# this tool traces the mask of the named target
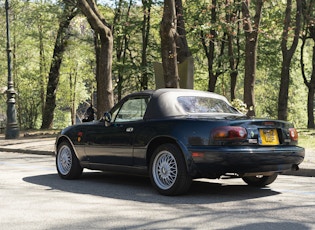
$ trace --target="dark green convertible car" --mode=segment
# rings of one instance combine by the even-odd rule
[[[288,170],[298,170],[298,165],[303,161],[305,152],[303,148],[297,146],[298,136],[296,129],[289,123],[284,121],[264,119],[250,119],[231,106],[225,97],[212,93],[193,90],[177,89],[159,89],[130,94],[113,107],[101,120],[79,124],[65,128],[56,139],[56,165],[59,176],[64,179],[74,179],[80,177],[84,168],[95,170],[112,171],[149,175],[153,186],[160,193],[164,195],[176,195],[185,193],[189,188],[193,179],[200,178],[241,177],[248,185],[263,186],[270,184],[276,179],[278,174]]]

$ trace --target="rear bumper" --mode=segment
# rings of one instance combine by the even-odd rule
[[[298,165],[304,160],[305,152],[304,148],[296,146],[278,146],[274,147],[248,146],[214,146],[208,147],[201,146],[203,147],[193,147],[189,149],[189,151],[192,157],[192,162],[189,171],[193,177],[203,177],[216,178],[229,173],[234,173],[240,175],[251,173],[283,172],[289,170],[294,166]]]

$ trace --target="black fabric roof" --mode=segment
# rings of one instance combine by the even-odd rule
[[[145,95],[144,94],[151,96],[151,100],[148,104],[147,110],[145,116],[144,114],[144,119],[162,119],[167,117],[188,115],[187,113],[179,104],[177,100],[178,96],[191,96],[210,97],[217,98],[223,100],[229,104],[226,98],[220,95],[213,93],[203,91],[199,91],[195,90],[186,89],[164,88],[166,89],[150,90],[144,91],[137,94]],[[137,93],[132,95],[136,96]]]

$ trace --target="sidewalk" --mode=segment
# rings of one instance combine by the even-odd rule
[[[18,139],[9,140],[5,139],[4,135],[0,133],[0,151],[5,152],[13,152],[33,154],[50,155],[54,156],[54,151],[55,147],[54,146],[56,138],[55,135],[38,135],[28,136],[24,134],[26,136],[22,136]],[[288,171],[283,174],[289,175],[304,176],[315,177],[315,150],[306,149],[305,157],[304,161],[300,165],[300,170],[296,171]]]
[[[7,152],[29,153],[30,154],[50,155],[54,155],[54,146],[56,138],[56,136],[52,135],[33,136],[27,137],[21,137],[18,139],[5,139],[4,135],[0,133],[0,151]]]

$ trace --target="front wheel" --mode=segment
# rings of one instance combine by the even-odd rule
[[[272,183],[275,181],[278,175],[278,173],[275,173],[269,176],[262,176],[256,175],[258,176],[252,176],[244,177],[242,178],[244,182],[251,186],[262,187],[263,187]]]
[[[67,142],[62,142],[58,147],[57,151],[56,160],[56,165],[59,176],[64,179],[75,179],[80,177],[82,173],[83,169],[80,164],[78,158],[77,158],[71,145]]]
[[[188,174],[184,158],[181,152],[178,147],[172,144],[163,144],[156,149],[151,158],[150,163],[150,178],[153,185],[158,192],[163,195],[178,195],[187,192],[192,182],[190,175]]]

